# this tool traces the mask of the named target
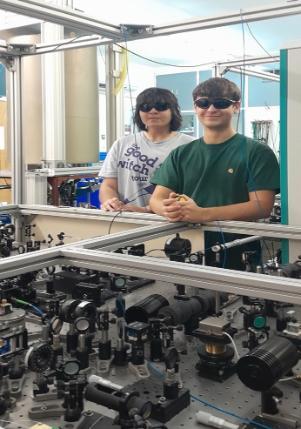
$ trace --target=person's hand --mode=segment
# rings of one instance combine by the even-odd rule
[[[198,206],[194,201],[194,200],[185,195],[180,195],[175,193],[171,193],[168,199],[163,200],[164,211],[164,215],[169,221],[174,222],[182,221],[196,223],[203,221],[206,221],[206,209]]]
[[[179,200],[179,194],[173,192],[169,194],[169,198],[162,201],[163,205],[163,216],[167,218],[169,221],[174,222],[182,221],[181,202]]]
[[[101,207],[103,210],[110,211],[118,211],[123,210],[125,204],[116,197],[113,198],[109,199],[104,202]]]
[[[195,203],[193,199],[189,198],[186,199],[188,200],[182,201],[180,202],[181,206],[181,211],[182,221],[197,223],[203,221],[205,221],[206,209],[200,207]]]
[[[125,204],[122,209],[123,211],[134,212],[146,213],[150,213],[150,208],[149,206],[143,207],[135,205],[129,204]]]

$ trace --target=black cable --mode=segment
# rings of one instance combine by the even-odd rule
[[[164,249],[152,249],[150,250],[146,252],[145,251],[145,255],[147,255],[152,252],[156,251],[160,251],[164,252]]]
[[[248,23],[249,22],[245,22],[249,31],[250,34],[256,42],[269,57],[273,58],[274,56],[269,53],[263,46],[255,36],[252,31]]]
[[[108,229],[108,234],[107,232],[108,236],[111,232],[111,229],[114,222],[118,215],[120,215],[122,212],[122,210],[121,210],[115,214],[111,221]]]
[[[142,59],[146,59],[145,60],[156,64],[174,67],[183,68],[191,68],[204,66],[211,65],[214,63],[212,61],[210,62],[200,64],[192,65],[179,65],[168,63],[157,61],[144,56],[135,52],[131,50],[126,47],[126,48],[123,47],[117,43],[115,43],[115,45],[122,48],[127,50],[130,53]]]

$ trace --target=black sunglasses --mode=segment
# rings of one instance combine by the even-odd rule
[[[145,103],[141,105],[140,104],[139,110],[143,112],[148,112],[152,110],[153,108],[157,110],[158,111],[164,111],[170,108],[170,104],[166,102],[157,102],[155,103]]]
[[[235,103],[237,102],[234,100],[229,99],[225,98],[219,98],[211,100],[212,99],[205,98],[201,98],[194,101],[194,102],[196,106],[202,109],[207,109],[212,105],[213,105],[215,109],[226,109]]]

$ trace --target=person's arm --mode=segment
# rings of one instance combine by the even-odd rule
[[[249,193],[249,201],[245,202],[223,206],[203,208],[198,206],[192,199],[187,197],[187,201],[177,201],[177,194],[173,193],[169,194],[170,190],[166,188],[157,186],[151,200],[151,207],[153,211],[165,217],[170,221],[174,222],[179,221],[183,221],[197,223],[207,222],[219,220],[236,220],[249,221],[268,217],[273,207],[275,195],[275,191],[263,190]]]
[[[121,210],[124,205],[122,201],[119,200],[118,189],[118,185],[117,178],[104,178],[103,182],[101,184],[99,193],[101,204],[101,208],[108,211],[116,211]]]
[[[166,201],[165,200],[169,199],[170,194],[174,192],[170,189],[166,187],[159,185],[157,185],[150,199],[149,206],[150,204],[150,209],[155,213],[159,215],[167,217],[165,214]]]
[[[275,196],[275,192],[270,190],[260,190],[262,191],[250,192],[249,195],[249,201],[241,203],[233,204],[224,206],[203,208],[196,205],[194,201],[190,199],[186,202],[180,202],[181,209],[182,221],[197,222],[207,222],[219,220],[236,220],[247,221],[260,219],[269,217],[270,214],[273,207]],[[165,212],[173,214],[172,208],[167,207]]]

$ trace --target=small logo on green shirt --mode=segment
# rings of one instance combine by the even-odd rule
[[[227,173],[233,174],[234,171],[233,168],[229,168],[227,171],[229,172]]]

